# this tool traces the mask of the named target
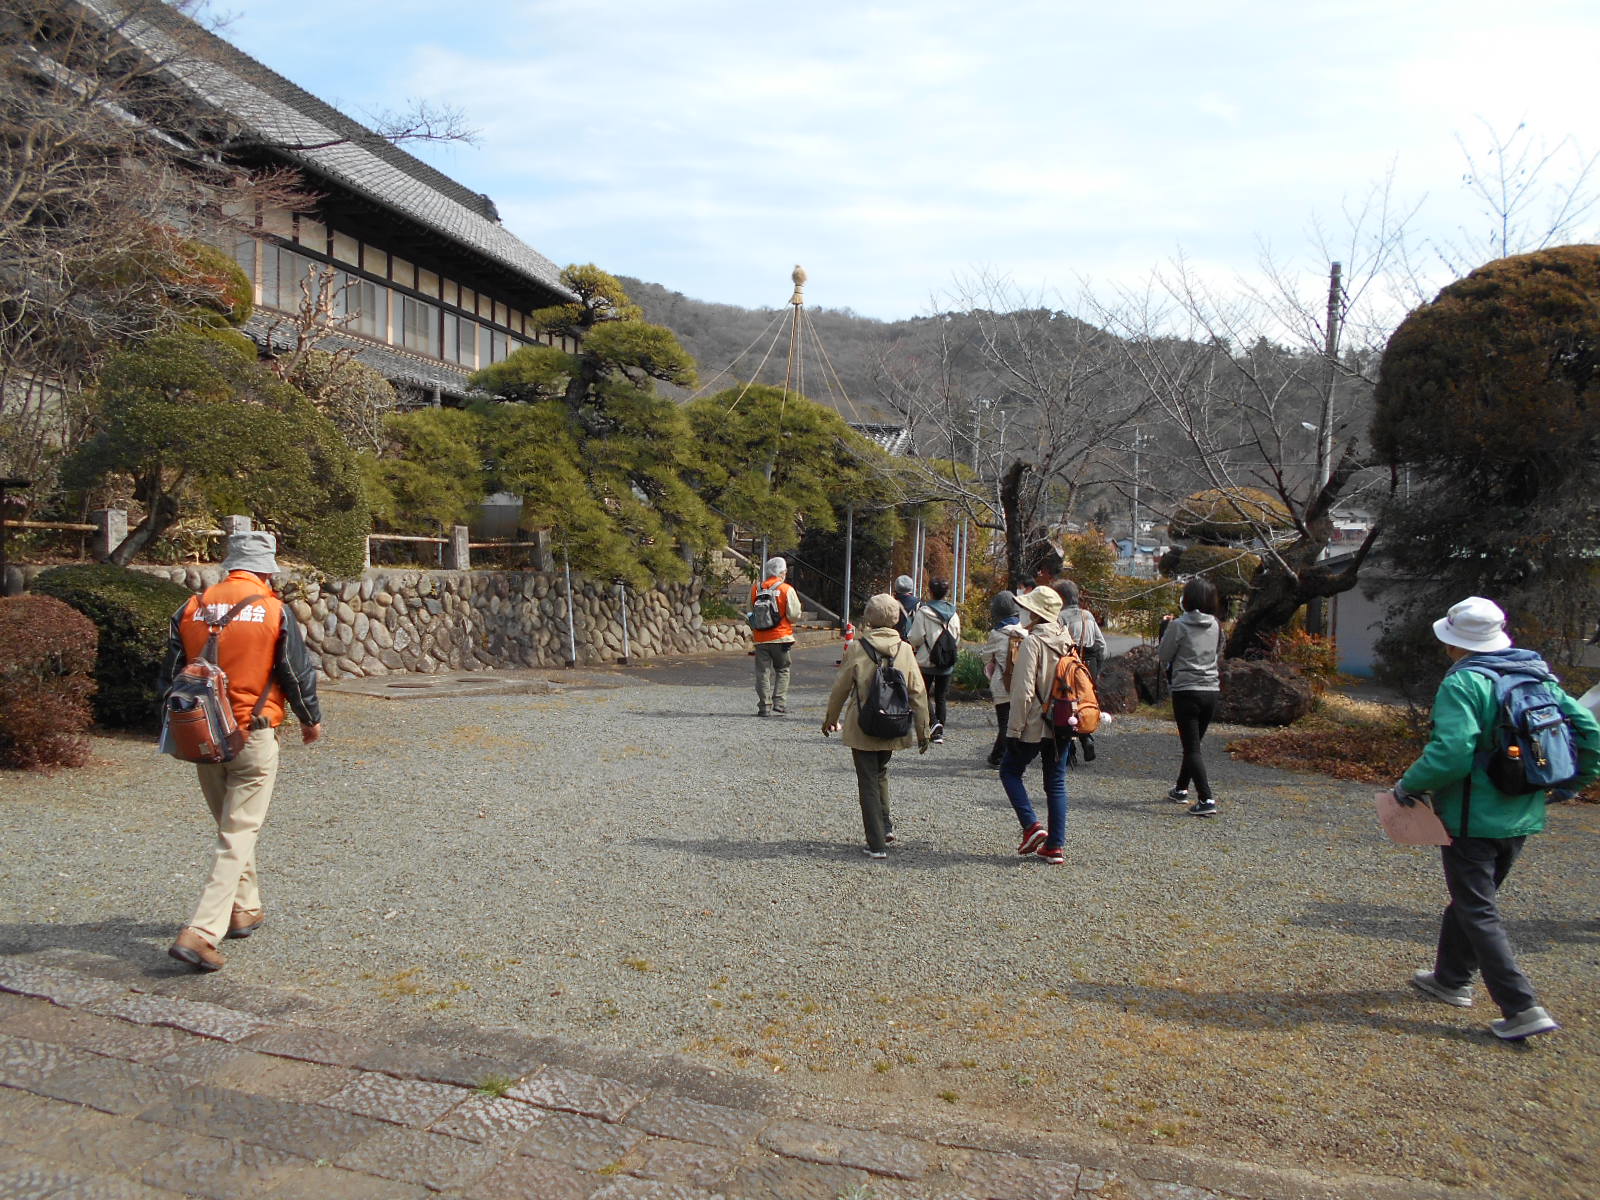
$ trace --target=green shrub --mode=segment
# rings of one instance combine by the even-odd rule
[[[961,690],[975,692],[987,692],[988,683],[979,654],[970,649],[963,648],[959,653],[952,677],[953,686]]]
[[[105,726],[130,729],[153,729],[159,720],[157,682],[166,648],[171,616],[193,594],[178,584],[109,564],[58,567],[38,575],[33,584],[34,592],[62,600],[89,618],[99,631],[99,652],[94,670],[98,686],[94,707],[95,718]]]
[[[28,769],[81,765],[88,756],[87,730],[91,722],[90,697],[93,693],[97,634],[93,623],[67,604],[47,596],[25,595],[0,599],[0,765]]]

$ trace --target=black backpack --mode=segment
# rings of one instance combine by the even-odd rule
[[[753,630],[766,631],[775,628],[781,623],[783,606],[782,583],[776,580],[769,586],[763,587],[756,593],[751,611],[747,616],[747,623]]]
[[[907,680],[903,672],[893,665],[892,659],[880,656],[864,638],[858,642],[875,665],[865,693],[858,702],[858,721],[861,731],[868,736],[883,739],[896,739],[911,733],[912,717]]]
[[[929,668],[937,672],[950,671],[956,664],[960,649],[946,622],[940,621],[941,632],[929,648]],[[939,614],[927,605],[937,621]]]

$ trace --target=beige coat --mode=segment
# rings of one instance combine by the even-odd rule
[[[1057,661],[1072,644],[1070,632],[1056,621],[1034,624],[1021,644],[1013,673],[1007,737],[1027,742],[1039,742],[1054,734],[1046,728],[1044,706],[1053,682]]]
[[[911,648],[892,627],[870,628],[846,650],[830,695],[823,728],[829,731],[843,717],[843,741],[850,748],[863,750],[894,750],[927,745],[930,733],[929,711],[926,687]],[[870,641],[874,651],[887,658],[905,675],[913,718],[913,732],[897,739],[882,739],[869,736],[860,729],[858,713],[860,698],[865,695],[876,666],[861,645],[862,640]]]

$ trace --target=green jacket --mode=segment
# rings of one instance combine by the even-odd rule
[[[1493,680],[1476,672],[1458,671],[1446,675],[1433,702],[1431,736],[1422,754],[1402,776],[1401,785],[1408,792],[1433,792],[1434,807],[1448,832],[1455,836],[1509,838],[1542,832],[1546,823],[1546,793],[1540,792],[1511,797],[1499,792],[1490,781],[1483,767],[1474,764],[1474,755],[1492,748],[1497,709]],[[1558,686],[1552,685],[1564,712],[1569,716],[1579,760],[1579,776],[1571,786],[1575,791],[1600,777],[1600,727],[1593,714]],[[1462,828],[1464,806],[1470,828]],[[1470,799],[1464,803],[1470,778]]]

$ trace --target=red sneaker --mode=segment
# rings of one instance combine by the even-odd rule
[[[1028,827],[1018,848],[1017,852],[1019,856],[1026,856],[1035,852],[1042,846],[1047,836],[1047,832],[1044,826],[1036,822]]]
[[[1044,862],[1051,865],[1064,865],[1064,852],[1062,847],[1053,847],[1041,846],[1037,851],[1038,857]]]

